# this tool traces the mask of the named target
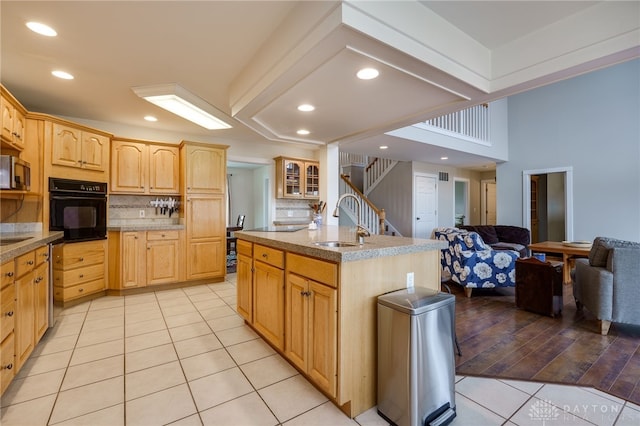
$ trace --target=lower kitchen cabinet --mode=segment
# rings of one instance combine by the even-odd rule
[[[252,260],[253,244],[239,239],[236,244],[237,260],[236,278],[237,284],[237,312],[251,324],[253,321],[253,290],[253,275]]]
[[[284,350],[284,252],[254,243],[253,253],[253,327],[278,350]]]
[[[107,240],[96,240],[87,242],[67,243],[55,245],[53,251],[53,277],[54,301],[63,303],[89,295],[104,292],[106,285],[105,281],[107,264]]]
[[[177,282],[181,280],[180,264],[181,254],[181,241],[180,230],[158,230],[154,231],[109,231],[109,288],[117,290]]]
[[[289,259],[292,255],[288,254],[288,270],[286,284],[285,324],[286,329],[284,354],[291,362],[308,375],[316,385],[332,397],[336,397],[337,367],[337,289],[333,288],[298,274],[291,272]],[[294,269],[302,273],[311,271],[314,264],[321,262],[333,269],[337,265],[313,259],[305,260],[302,256],[298,256],[298,263]],[[308,266],[305,262],[312,262]]]
[[[16,371],[15,350],[15,333],[16,303],[14,277],[15,277],[15,262],[12,260],[1,265],[0,298],[0,395],[4,392],[15,375]]]

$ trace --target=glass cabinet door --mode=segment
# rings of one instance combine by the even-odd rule
[[[285,164],[285,195],[294,196],[302,196],[301,189],[301,167],[299,163],[294,161],[287,161]]]
[[[306,171],[305,176],[306,180],[305,187],[305,196],[310,197],[317,197],[319,194],[319,165],[314,163],[307,163],[305,167]]]

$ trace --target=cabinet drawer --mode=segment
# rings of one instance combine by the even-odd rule
[[[42,263],[47,261],[49,257],[49,246],[44,246],[35,250],[35,264],[36,266],[42,264]]]
[[[258,244],[254,244],[254,258],[263,262],[269,264],[278,268],[283,269],[284,267],[284,252],[280,250],[264,246]]]
[[[62,300],[66,301],[104,290],[105,286],[104,279],[101,279],[93,281],[84,283],[75,286],[67,287],[54,287],[54,296],[55,300]]]
[[[15,263],[13,259],[1,265],[1,274],[0,289],[8,285],[13,283],[15,276]]]
[[[14,352],[14,334],[12,333],[5,339],[4,339],[0,345],[0,393],[4,392],[15,375],[16,370]]]
[[[54,268],[65,270],[82,267],[87,265],[104,264],[105,260],[105,250],[103,240],[94,242],[67,244],[63,244],[61,248],[56,247],[54,251]]]
[[[16,258],[15,263],[15,277],[17,278],[22,276],[28,272],[32,270],[35,264],[35,253],[36,252],[32,251]]]
[[[0,332],[0,341],[4,340],[5,337],[13,331],[14,327],[16,310],[15,309],[15,285],[11,285],[4,288],[0,293]]]
[[[179,240],[179,231],[175,230],[170,230],[168,231],[147,231],[147,241],[164,240]]]
[[[73,286],[85,282],[98,279],[104,279],[104,264],[99,264],[86,267],[62,271],[63,270],[54,270],[54,286],[65,287]]]
[[[250,257],[252,257],[252,244],[253,243],[242,240],[237,240],[236,247],[237,254],[241,254]]]
[[[308,257],[290,253],[287,253],[287,270],[289,271],[316,281],[336,288],[338,284],[338,265],[336,264]]]

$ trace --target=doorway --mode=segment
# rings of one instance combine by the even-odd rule
[[[496,185],[495,179],[490,180],[481,180],[481,225],[497,225],[497,214],[496,191]]]
[[[469,179],[458,178],[454,178],[454,223],[456,227],[470,224],[469,201],[470,196],[469,191],[470,183]]]
[[[573,180],[571,167],[558,168],[523,171],[523,223],[531,232],[532,242],[541,241],[560,241],[573,239]]]
[[[413,234],[414,238],[430,238],[432,231],[437,225],[437,187],[436,176],[419,173],[414,174],[414,188],[413,203],[414,209]]]

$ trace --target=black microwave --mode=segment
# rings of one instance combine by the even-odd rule
[[[0,155],[0,189],[5,190],[17,190],[30,191],[30,180],[31,176],[29,163],[17,157],[10,155]]]

